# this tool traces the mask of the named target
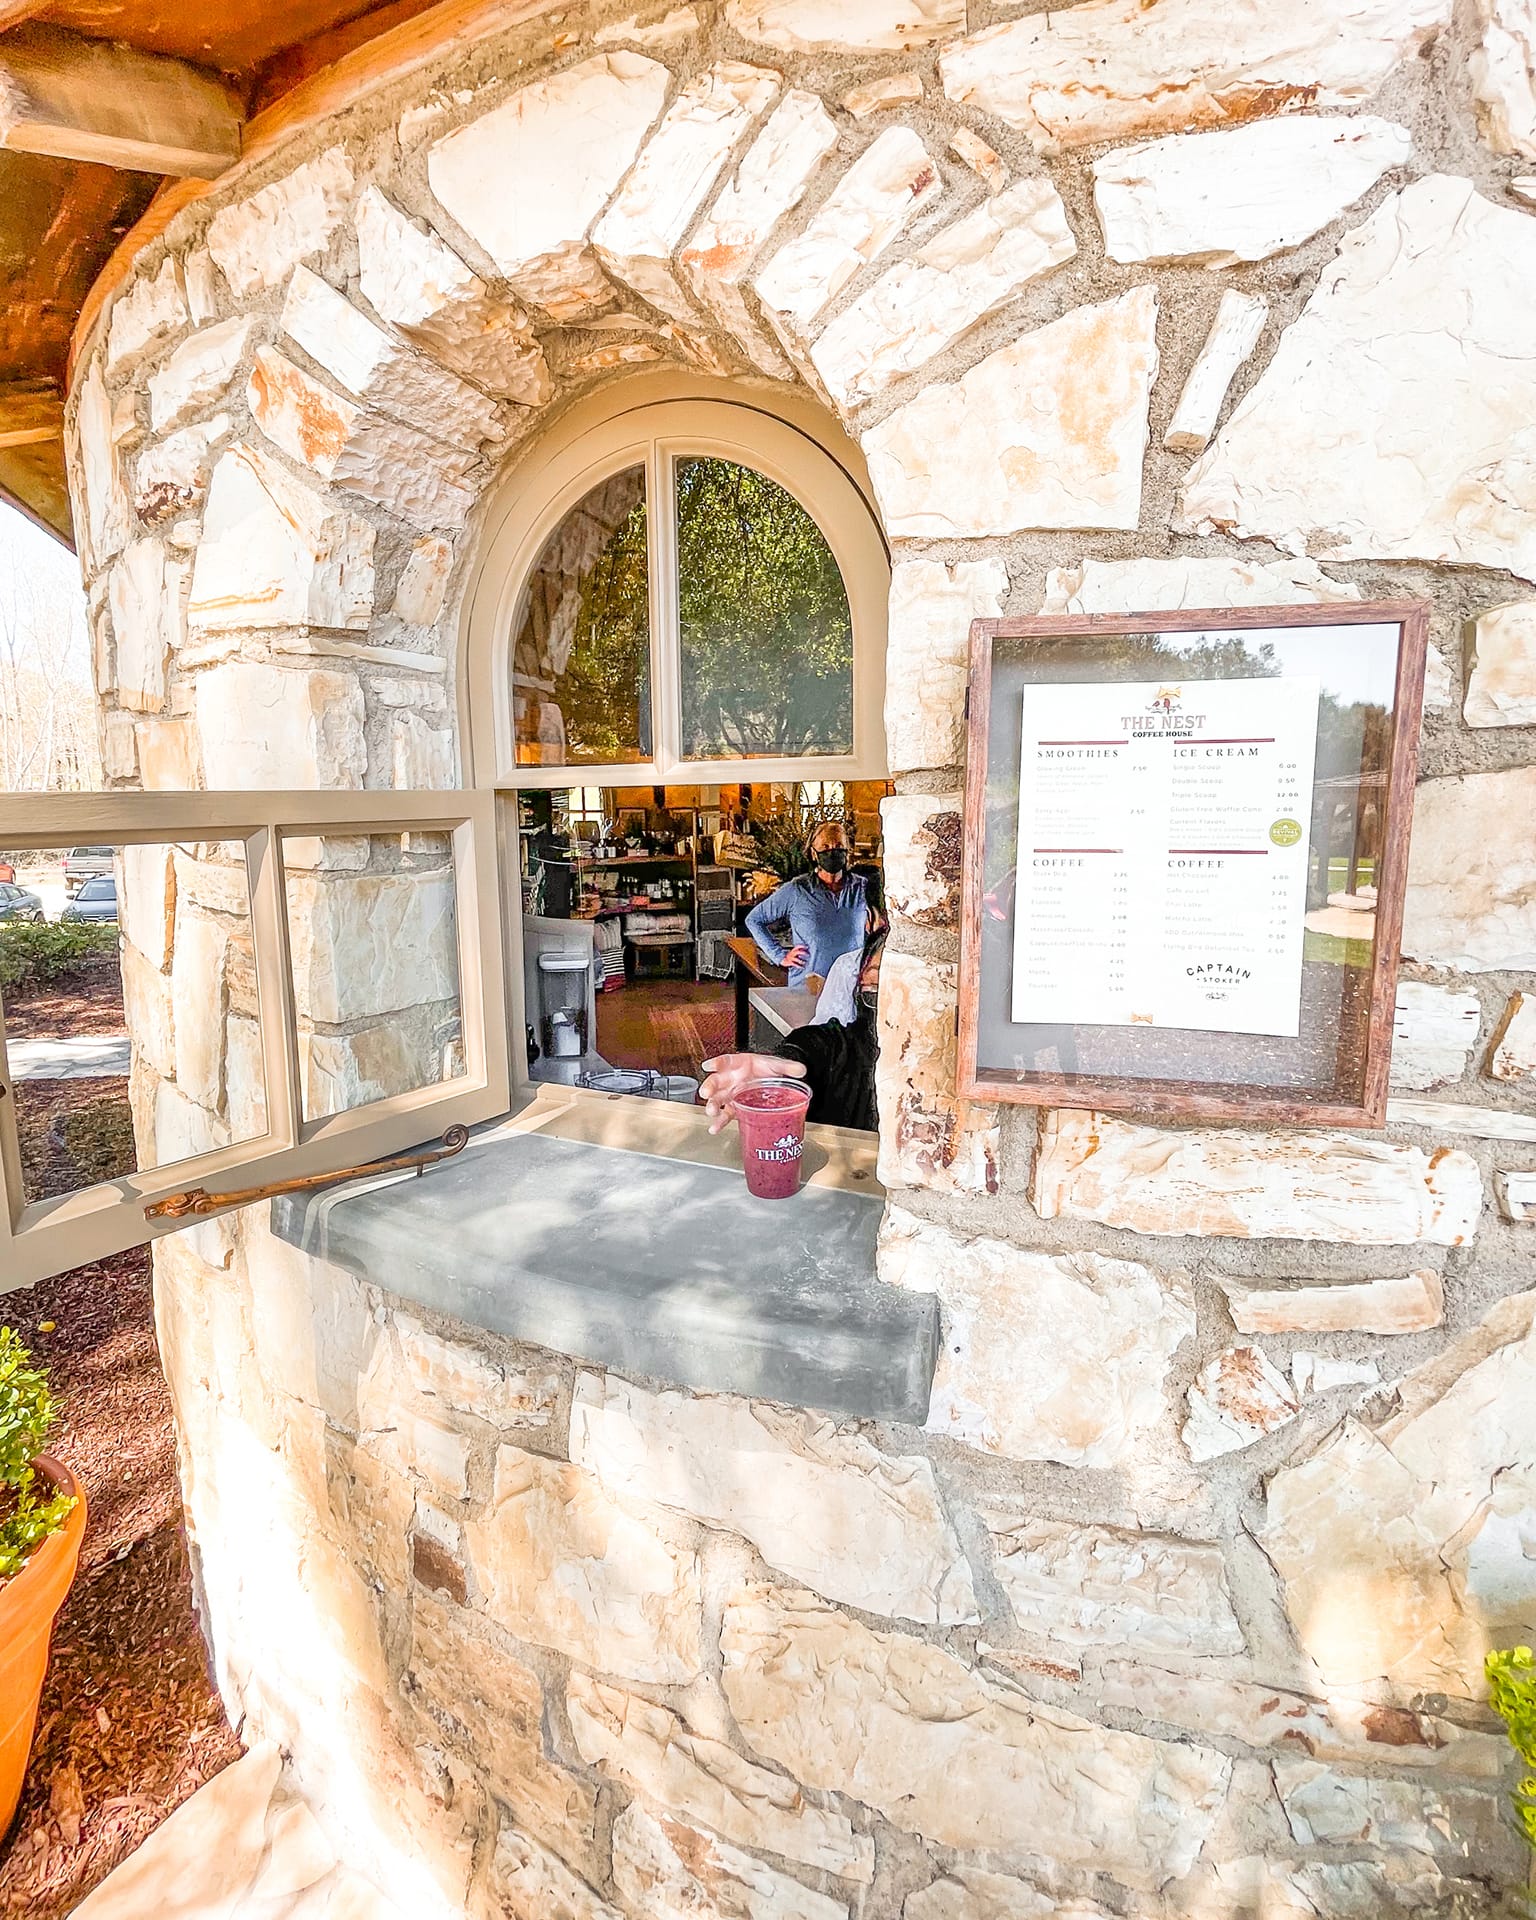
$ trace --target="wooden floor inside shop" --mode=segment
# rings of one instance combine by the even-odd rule
[[[734,1046],[734,993],[730,982],[657,979],[634,981],[598,994],[596,1050],[614,1067],[654,1069],[662,1073],[700,1077],[700,1062]]]

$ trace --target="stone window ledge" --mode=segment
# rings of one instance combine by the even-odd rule
[[[808,1128],[806,1183],[793,1203],[758,1202],[747,1195],[732,1134],[710,1137],[702,1109],[545,1087],[515,1116],[477,1134],[461,1155],[420,1175],[396,1175],[273,1203],[274,1232],[317,1257],[340,1263],[389,1293],[431,1307],[471,1325],[686,1388],[761,1397],[846,1418],[884,1418],[920,1425],[926,1417],[939,1337],[936,1299],[881,1284],[875,1275],[875,1244],[884,1201],[871,1137],[830,1128]]]

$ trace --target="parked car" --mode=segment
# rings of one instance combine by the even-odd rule
[[[0,881],[0,921],[23,922],[41,922],[46,918],[42,902],[37,895],[12,883]]]
[[[64,876],[67,893],[73,895],[91,878],[112,875],[114,870],[114,849],[110,846],[80,846],[69,849],[64,862]]]
[[[118,907],[115,878],[109,875],[85,879],[72,901],[61,911],[60,922],[83,922],[87,921],[116,922],[118,918]]]

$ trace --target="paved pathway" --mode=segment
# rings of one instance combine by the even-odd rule
[[[130,1065],[129,1041],[126,1035],[97,1035],[76,1037],[41,1037],[9,1041],[7,1051],[10,1073],[15,1080],[45,1078],[68,1079],[127,1076]]]
[[[280,1755],[273,1747],[258,1747],[204,1785],[74,1910],[73,1920],[403,1920],[401,1912],[358,1873],[339,1864],[334,1850],[307,1806],[284,1787]]]

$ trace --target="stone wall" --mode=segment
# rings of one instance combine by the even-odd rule
[[[785,1920],[1492,1913],[1524,1871],[1479,1670],[1484,1649],[1536,1631],[1536,1027],[1536,488],[1531,479],[1536,103],[1530,23],[1517,5],[1436,0],[1091,0],[1047,13],[959,0],[729,0],[634,13],[578,5],[460,50],[199,200],[146,250],[81,363],[71,411],[75,486],[111,777],[152,787],[453,785],[457,606],[489,480],[571,398],[658,366],[820,399],[862,444],[892,550],[887,837],[896,929],[882,990],[883,1277],[940,1295],[947,1340],[927,1431],[834,1427],[810,1412],[663,1391],[437,1325],[278,1244],[258,1210],[159,1245],[159,1317],[211,1635],[230,1710],[279,1741],[345,1854],[415,1912],[535,1920]],[[1190,1128],[965,1105],[954,1097],[955,875],[965,632],[975,614],[1311,601],[1412,592],[1436,609],[1389,1128],[1382,1134]],[[141,961],[135,1080],[145,1145],[177,1058],[164,1030],[209,945],[183,936],[217,893],[188,899]],[[315,846],[307,900],[341,966],[368,931],[346,856]],[[310,1006],[337,1087],[390,1084],[351,1018]],[[210,1139],[230,1115],[182,1098]]]

